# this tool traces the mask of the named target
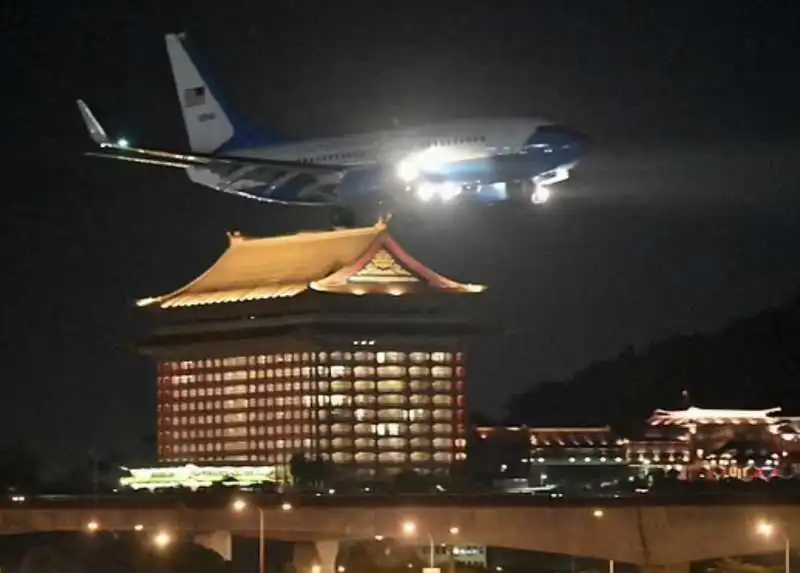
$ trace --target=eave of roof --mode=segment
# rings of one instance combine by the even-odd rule
[[[229,246],[210,268],[186,285],[168,294],[142,299],[137,302],[138,306],[156,306],[162,309],[178,308],[294,297],[310,289],[322,292],[356,294],[379,294],[402,295],[422,290],[455,293],[476,293],[485,290],[485,286],[458,283],[429,269],[410,255],[389,235],[386,223],[382,221],[370,227],[306,233],[266,238],[247,238],[237,234],[229,234]],[[374,258],[380,254],[398,265],[399,272],[393,274],[377,268]],[[362,274],[368,265],[372,265],[373,275]]]

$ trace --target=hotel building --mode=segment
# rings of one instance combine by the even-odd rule
[[[159,462],[208,464],[234,462],[277,466],[285,477],[291,457],[299,453],[332,461],[339,467],[365,476],[404,470],[440,471],[465,458],[467,427],[465,396],[467,346],[476,329],[471,322],[452,313],[453,297],[473,296],[485,288],[457,282],[430,270],[403,250],[391,236],[385,223],[366,228],[304,233],[270,238],[249,238],[230,233],[228,248],[208,270],[185,286],[169,294],[142,300],[138,305],[154,313],[158,328],[140,346],[157,362],[158,454]]]

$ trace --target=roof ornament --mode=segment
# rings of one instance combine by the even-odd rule
[[[240,231],[235,230],[233,231],[228,231],[226,234],[229,240],[230,245],[238,244],[244,241],[244,237]]]

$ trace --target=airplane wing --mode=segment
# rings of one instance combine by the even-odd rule
[[[132,162],[178,168],[202,167],[211,168],[217,166],[240,167],[251,166],[316,175],[342,173],[352,168],[344,165],[321,164],[299,161],[293,161],[200,153],[188,153],[131,147],[123,140],[113,142],[83,100],[78,99],[77,103],[80,113],[92,139],[102,149],[94,152],[87,152],[86,155]]]

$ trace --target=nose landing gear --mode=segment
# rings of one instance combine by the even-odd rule
[[[551,192],[548,186],[541,184],[533,184],[534,189],[530,196],[531,202],[536,205],[540,205],[546,203],[549,199],[551,195]]]

